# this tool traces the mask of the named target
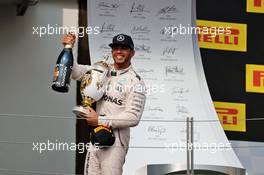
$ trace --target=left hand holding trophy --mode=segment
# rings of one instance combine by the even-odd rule
[[[104,60],[98,62],[94,64],[92,69],[87,72],[83,77],[81,83],[80,89],[82,98],[82,102],[80,106],[76,106],[73,108],[73,112],[78,116],[84,116],[89,118],[89,112],[91,107],[93,103],[101,99],[105,92],[106,88],[105,88],[107,77],[109,71],[109,67],[106,61],[108,57],[105,57]],[[92,128],[91,135],[91,140],[92,144],[102,148],[108,147],[113,145],[115,141],[115,136],[111,127],[110,127],[100,124]],[[81,114],[85,112],[85,115]]]

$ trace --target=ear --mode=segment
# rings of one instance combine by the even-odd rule
[[[135,50],[132,50],[131,53],[131,57],[133,57],[135,53]]]

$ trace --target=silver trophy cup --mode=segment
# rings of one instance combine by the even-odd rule
[[[80,92],[82,97],[82,101],[80,106],[74,106],[72,110],[78,117],[80,113],[88,113],[87,108],[88,106],[91,107],[93,103],[101,99],[104,94],[106,89],[106,85],[107,77],[109,71],[109,67],[107,63],[106,62],[108,58],[108,56],[101,61],[95,63],[92,67],[92,69],[87,72],[82,78],[80,88]]]

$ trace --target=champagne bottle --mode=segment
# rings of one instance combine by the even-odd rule
[[[70,84],[70,78],[73,65],[73,58],[72,47],[74,47],[70,44],[65,44],[64,48],[60,54],[57,60],[54,72],[53,78],[52,89],[59,92],[64,92],[62,93],[68,92]]]

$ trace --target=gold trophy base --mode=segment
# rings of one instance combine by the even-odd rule
[[[81,117],[80,114],[81,113],[89,114],[90,113],[86,110],[88,109],[82,106],[74,106],[72,110],[74,114],[80,117]]]

